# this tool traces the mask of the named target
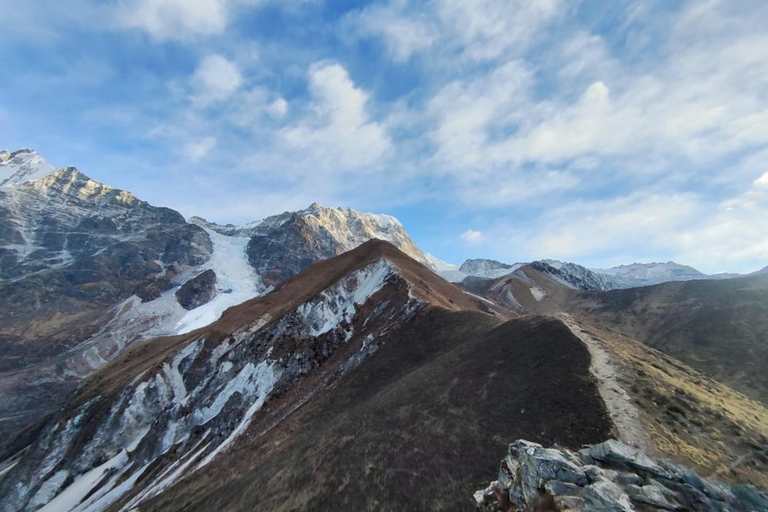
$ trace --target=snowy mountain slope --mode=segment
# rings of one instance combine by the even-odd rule
[[[689,266],[682,265],[671,261],[664,263],[651,263],[645,264],[637,263],[605,269],[592,269],[597,273],[608,277],[616,283],[616,288],[630,288],[658,284],[665,282],[718,278],[718,276],[708,276]]]
[[[0,150],[0,187],[17,184],[44,177],[54,172],[54,167],[46,163],[44,159],[38,155],[31,149],[23,149],[12,152],[5,150]]]
[[[528,263],[538,270],[547,273],[559,282],[571,288],[582,290],[603,290],[624,289],[676,281],[684,281],[702,279],[727,279],[739,276],[735,274],[726,274],[706,275],[691,267],[672,262],[643,264],[638,263],[605,269],[590,269],[574,263],[547,259]],[[484,279],[495,279],[511,273],[526,264],[521,263],[510,265],[493,260],[477,259],[466,261],[458,271],[450,270],[440,272],[443,277],[452,282],[460,282],[469,276]]]
[[[232,309],[210,327],[184,336],[158,339],[128,351],[89,380],[61,413],[49,420],[38,439],[0,483],[0,495],[6,496],[0,511],[17,511],[44,505],[52,510],[101,510],[118,501],[129,510],[212,462],[241,438],[246,431],[264,428],[308,401],[377,351],[380,336],[404,323],[428,304],[442,304],[451,309],[488,310],[487,306],[445,283],[386,243],[373,241],[341,256],[319,263],[292,279],[273,292]],[[269,411],[261,410],[276,392],[288,402],[281,405],[278,398]]]
[[[393,217],[381,214],[361,213],[348,208],[327,208],[315,203],[307,208],[296,212],[286,212],[238,227],[230,225],[220,226],[198,218],[191,218],[190,221],[210,230],[229,236],[250,236],[247,249],[250,262],[266,285],[275,286],[315,262],[335,256],[352,249],[371,239],[380,239],[391,243],[408,255],[427,266],[431,265],[428,259],[410,238],[401,223]]]
[[[148,327],[154,319],[137,319],[124,336],[118,330],[105,335],[105,330],[129,303],[149,302],[190,277],[194,270],[210,258],[211,242],[204,229],[187,223],[181,215],[171,209],[154,207],[128,193],[94,181],[75,169],[68,167],[31,181],[0,187],[0,301],[5,309],[0,321],[0,343],[4,347],[0,365],[0,431],[8,432],[56,406],[58,400],[83,376],[106,361],[138,336],[139,326]]]
[[[458,271],[459,265],[452,264],[441,260],[428,252],[425,257],[429,267],[439,273],[444,272],[454,271]]]

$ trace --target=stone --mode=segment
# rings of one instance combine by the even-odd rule
[[[178,290],[175,295],[178,303],[187,310],[191,310],[201,306],[209,302],[215,297],[216,293],[215,287],[217,280],[216,272],[212,269],[209,269],[189,280]]]
[[[637,470],[648,473],[655,476],[670,478],[671,476],[664,468],[645,455],[639,452],[634,448],[615,440],[609,440],[592,447],[589,452],[592,458],[615,468]]]
[[[594,483],[589,485],[584,489],[582,497],[583,501],[583,510],[588,510],[591,512],[630,512],[634,511],[630,498],[617,484],[604,478],[602,478]]]

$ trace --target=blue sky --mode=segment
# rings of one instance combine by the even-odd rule
[[[74,165],[96,179],[129,190],[147,201],[220,222],[243,222],[317,203],[397,215],[423,250],[458,264],[467,257],[490,257],[509,262],[553,257],[595,266],[674,259],[709,272],[758,270],[768,264],[768,30],[768,4],[763,0],[475,0],[389,1],[249,0],[0,0],[5,22],[0,37],[0,148],[33,147],[54,166]]]

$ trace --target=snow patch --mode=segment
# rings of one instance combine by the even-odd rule
[[[177,334],[183,334],[208,325],[219,319],[225,310],[261,295],[268,291],[253,267],[249,263],[246,251],[249,238],[223,235],[208,228],[204,228],[208,234],[213,245],[213,252],[210,260],[202,270],[210,268],[216,272],[217,278],[217,295],[209,302],[188,312],[176,325]]]

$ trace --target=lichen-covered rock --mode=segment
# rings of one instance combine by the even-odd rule
[[[477,510],[485,512],[534,511],[573,512],[641,512],[650,511],[735,512],[768,511],[768,494],[750,486],[730,486],[705,480],[688,469],[667,461],[657,461],[629,446],[614,440],[585,448],[577,453],[558,448],[545,448],[535,443],[519,440],[509,445],[509,454],[502,462],[498,480],[484,490],[475,493]]]

